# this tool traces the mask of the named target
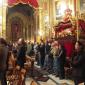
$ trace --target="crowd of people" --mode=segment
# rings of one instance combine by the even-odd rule
[[[41,69],[45,70],[51,74],[55,75],[55,76],[60,78],[61,79],[65,79],[65,65],[67,61],[66,56],[66,50],[63,44],[62,44],[57,40],[53,39],[45,41],[43,40],[42,39],[40,43],[36,42],[32,43],[30,40],[29,42],[24,40],[25,39],[21,38],[17,41],[13,43],[7,43],[5,39],[1,38],[0,39],[0,59],[1,57],[0,62],[0,75],[1,85],[7,85],[6,80],[6,73],[8,66],[7,68],[8,60],[8,55],[9,51],[13,51],[11,52],[17,56],[15,56],[16,58],[16,64],[20,66],[20,68],[24,68],[24,64],[26,61],[25,59],[26,55],[31,57],[34,56],[35,56],[35,60],[37,63],[37,65],[39,65]],[[84,63],[85,61],[84,46],[80,41],[76,41],[76,43],[74,45],[74,49],[71,56],[72,56],[70,60],[70,64],[72,68],[72,78],[74,81],[75,85],[77,85],[81,82],[85,82],[85,63]]]

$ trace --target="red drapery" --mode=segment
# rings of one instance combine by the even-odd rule
[[[28,4],[34,7],[34,8],[38,8],[38,4],[37,0],[8,0],[8,5],[11,6],[15,5],[19,3]]]
[[[73,48],[74,50],[74,45],[70,40],[69,42],[65,42],[64,44],[66,51],[66,56],[70,58],[72,56]]]
[[[78,23],[80,28],[84,33],[85,31],[85,21],[80,19],[79,18]]]

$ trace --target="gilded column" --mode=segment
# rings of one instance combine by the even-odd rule
[[[7,0],[2,0],[2,37],[6,38],[6,16],[7,4]]]
[[[76,29],[77,35],[76,33],[77,42],[79,39],[79,30],[78,19],[80,15],[80,0],[74,0],[74,9],[76,20],[76,25],[77,25]]]
[[[55,4],[55,0],[53,0],[52,4],[53,6],[52,5],[53,9],[53,25],[55,25],[56,21],[56,15]]]
[[[2,36],[2,1],[0,4],[0,36]]]

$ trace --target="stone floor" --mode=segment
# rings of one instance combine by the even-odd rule
[[[36,84],[38,85],[74,85],[74,82],[72,80],[68,80],[64,79],[65,80],[60,80],[59,77],[55,77],[55,76],[51,74],[47,76],[50,78],[47,82],[36,81],[40,84]],[[32,78],[26,78],[26,85],[30,85],[33,80]],[[80,85],[84,85],[83,82],[82,84],[78,84]],[[40,68],[39,66],[38,68]]]
[[[41,81],[38,81],[40,83],[40,85],[74,85],[73,81],[70,80],[59,80],[59,78],[56,78],[55,76],[49,75],[53,80],[50,79],[47,82],[41,82]],[[33,79],[32,78],[28,78],[26,79],[26,85],[30,85]],[[56,82],[58,82],[58,84]],[[57,81],[55,82],[55,81]],[[54,81],[53,80],[54,80]]]
[[[42,85],[74,85],[74,82],[71,80],[58,80],[60,79],[55,77],[55,76],[50,75],[48,76],[52,77],[52,79],[56,80],[56,82],[60,83],[58,84],[57,84],[53,81],[50,79],[46,82],[43,82],[39,81],[39,84]],[[26,81],[26,85],[30,85],[33,80],[32,78],[27,78]],[[82,84],[78,84],[80,85],[84,85],[83,82]]]

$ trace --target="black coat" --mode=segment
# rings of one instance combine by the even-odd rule
[[[45,57],[45,45],[43,44],[44,45],[39,45],[39,51],[41,55],[41,57]]]
[[[80,52],[78,53],[74,53],[74,54],[72,58],[71,63],[73,70],[72,68],[72,73],[73,79],[78,81],[81,82],[85,81],[85,62],[84,64],[85,60],[84,52]]]
[[[50,53],[51,45],[49,45],[48,42],[45,46],[45,54],[49,54]]]
[[[58,61],[61,66],[63,65],[64,66],[66,62],[66,51],[64,47],[65,46],[61,46],[61,49],[59,50]]]
[[[17,60],[17,64],[21,66],[22,68],[24,65],[25,61],[26,49],[26,45],[21,45],[18,47],[17,58],[18,56]]]
[[[7,68],[8,60],[7,62],[8,58],[8,56],[7,58],[8,54],[8,50],[9,51],[7,47],[5,45],[1,44],[0,45],[0,71],[5,71]]]

